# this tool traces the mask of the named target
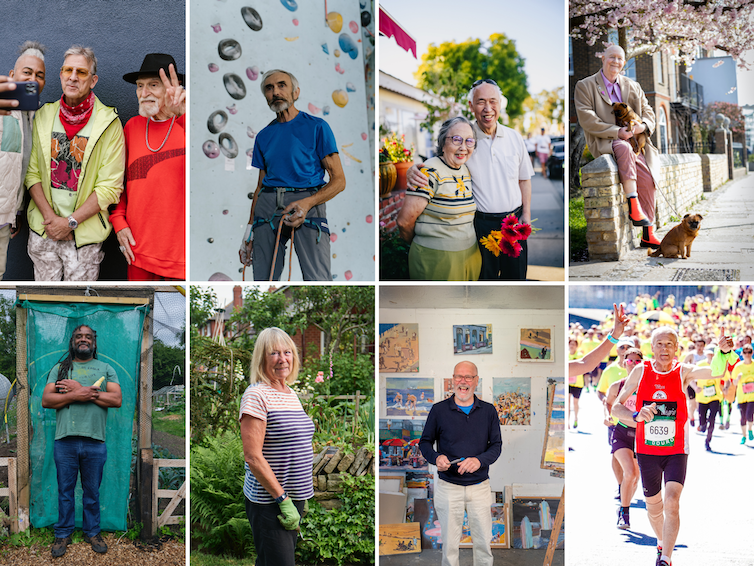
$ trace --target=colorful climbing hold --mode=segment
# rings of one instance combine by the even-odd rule
[[[310,113],[314,115],[318,114],[321,110],[317,107],[311,103],[308,104],[308,109]]]
[[[246,74],[249,79],[253,81],[257,80],[257,79],[259,75],[259,69],[256,65],[252,67],[248,67],[246,70]]]
[[[218,24],[211,24],[211,26],[212,28],[215,33],[219,33],[221,30],[221,26],[218,22]]]
[[[203,151],[207,157],[213,159],[219,156],[220,152],[219,148],[216,143],[212,140],[208,140],[203,143],[202,148]]]
[[[350,28],[351,32],[356,33],[358,32],[359,28],[358,24],[354,21],[351,21],[349,24],[349,30]]]
[[[342,17],[339,13],[335,12],[329,12],[326,17],[326,22],[329,28],[335,33],[339,33],[342,29],[343,21]]]
[[[370,224],[373,222],[373,214],[372,216],[371,214],[366,216],[366,222]]]
[[[348,102],[348,94],[343,90],[335,90],[332,94],[332,98],[335,104],[340,107],[345,107]]]
[[[337,238],[337,234],[333,233],[330,234],[330,239],[332,243],[336,242]]]
[[[210,63],[208,66],[209,71],[213,73],[219,71],[219,66],[213,63]]]
[[[352,279],[353,277],[353,275],[351,271],[349,270],[347,271],[346,271],[344,275],[347,281]]]
[[[281,4],[287,9],[292,12],[297,10],[298,6],[296,1],[294,0],[281,0]]]

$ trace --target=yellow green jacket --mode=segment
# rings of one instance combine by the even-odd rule
[[[108,206],[119,202],[123,187],[126,158],[125,141],[122,125],[115,109],[104,105],[95,96],[95,107],[94,122],[84,155],[77,191],[76,210],[80,207],[93,192],[97,195],[100,211],[83,222],[73,231],[76,247],[102,242],[106,239],[112,228],[109,219]],[[41,182],[46,200],[51,204],[51,141],[53,125],[60,108],[60,101],[46,104],[35,114],[32,153],[25,181],[26,188]],[[30,228],[43,238],[47,237],[44,230],[42,214],[32,198],[27,213]]]

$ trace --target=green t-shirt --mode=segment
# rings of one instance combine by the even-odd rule
[[[105,441],[107,410],[92,402],[76,402],[56,411],[56,431],[55,440],[70,436],[82,436],[92,438],[96,440]],[[87,387],[92,386],[100,377],[105,376],[105,380],[100,387],[100,391],[107,391],[107,385],[111,382],[119,385],[117,374],[109,364],[96,359],[92,359],[86,362],[74,362],[69,377]],[[56,364],[49,373],[46,384],[56,383],[60,363]]]

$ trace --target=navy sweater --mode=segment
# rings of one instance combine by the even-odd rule
[[[492,404],[482,401],[475,396],[472,408],[468,415],[459,409],[452,397],[434,404],[429,414],[418,446],[429,463],[436,464],[437,456],[444,454],[450,461],[463,457],[476,457],[482,465],[475,473],[458,474],[458,464],[454,464],[446,471],[438,472],[440,479],[458,485],[475,485],[489,478],[489,466],[499,458],[502,444],[500,426],[496,409]],[[438,450],[433,449],[436,441]]]

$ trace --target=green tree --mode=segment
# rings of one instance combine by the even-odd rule
[[[296,310],[304,316],[305,326],[312,324],[324,333],[324,351],[328,353],[338,351],[343,342],[350,343],[355,333],[360,340],[363,335],[368,343],[374,343],[374,286],[303,286],[294,288],[293,294]]]
[[[190,333],[191,339],[199,335],[197,330],[205,325],[214,315],[217,304],[217,299],[214,291],[210,288],[205,289],[192,285],[190,288]]]
[[[475,80],[491,78],[498,84],[507,100],[506,114],[513,120],[522,113],[524,101],[528,95],[527,88],[527,76],[524,70],[524,58],[517,52],[515,42],[509,39],[503,34],[492,34],[488,40],[472,39],[460,43],[444,42],[439,45],[431,44],[426,53],[422,55],[422,62],[415,75],[419,87],[442,98],[460,103],[465,109],[464,113],[469,117],[467,94]],[[442,111],[428,106],[429,115],[427,126],[446,118]],[[436,109],[439,115],[435,115]]]
[[[169,346],[165,344],[159,339],[155,339],[153,353],[153,389],[156,390],[169,385],[183,385],[185,382],[185,349],[177,346]]]
[[[0,372],[8,378],[12,383],[15,378],[16,374],[16,311],[13,300],[5,297],[0,297]]]
[[[256,340],[256,336],[261,330],[271,327],[277,327],[292,335],[303,326],[304,318],[291,305],[291,301],[284,293],[263,291],[258,288],[254,287],[246,289],[242,308],[235,310],[230,318],[231,328],[231,335],[230,340],[234,347],[252,351]]]

